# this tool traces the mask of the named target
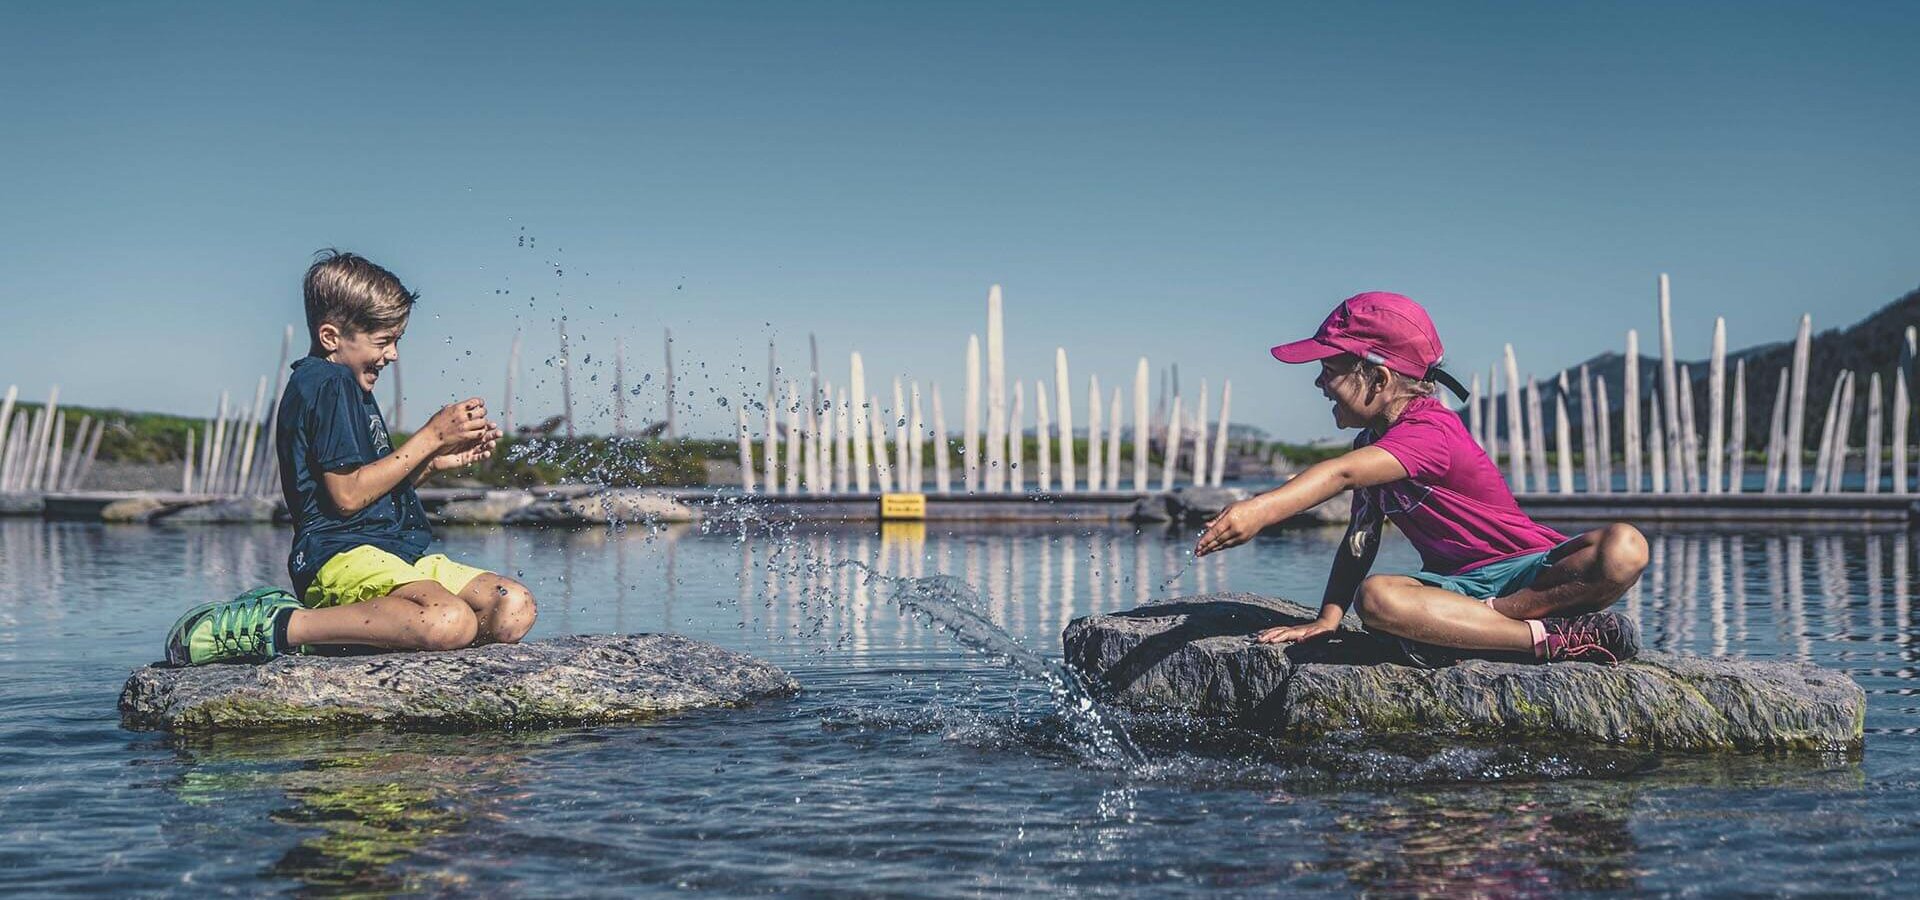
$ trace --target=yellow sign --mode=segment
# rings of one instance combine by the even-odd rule
[[[926,499],[923,493],[887,493],[880,496],[880,515],[883,520],[924,520],[926,516]]]
[[[926,526],[923,521],[887,521],[881,523],[881,542],[883,548],[901,545],[917,548],[925,544]]]

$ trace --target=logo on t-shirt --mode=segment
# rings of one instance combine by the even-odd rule
[[[381,417],[376,413],[371,413],[369,417],[369,434],[376,453],[380,455],[387,455],[391,450],[389,437]]]
[[[1360,490],[1358,494],[1363,512],[1375,512],[1371,507],[1378,505],[1377,513],[1387,516],[1402,515],[1422,506],[1432,493],[1433,488],[1409,478]]]

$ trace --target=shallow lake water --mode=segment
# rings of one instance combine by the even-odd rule
[[[0,521],[0,892],[579,895],[691,890],[728,894],[994,895],[1011,892],[1106,896],[1291,892],[1460,895],[1810,893],[1901,895],[1920,840],[1920,708],[1916,707],[1915,543],[1904,530],[1651,531],[1653,564],[1624,602],[1654,649],[1814,662],[1851,673],[1869,694],[1864,754],[1697,757],[1561,747],[1383,745],[1288,748],[1247,735],[1189,732],[1163,722],[1129,722],[1144,763],[1086,751],[1044,687],[895,605],[842,559],[901,575],[950,574],[982,590],[993,621],[1030,650],[1057,660],[1059,631],[1072,617],[1168,596],[1230,589],[1317,600],[1338,531],[1285,533],[1189,566],[1190,533],[1117,527],[522,530],[444,529],[439,550],[520,577],[541,599],[535,638],[580,632],[675,631],[772,659],[804,685],[793,700],[674,716],[637,726],[458,735],[369,733],[179,739],[121,729],[114,704],[128,670],[158,657],[164,630],[186,605],[284,579],[287,532],[279,528],[109,526]],[[1383,548],[1376,572],[1412,569],[1416,557],[1397,537]]]

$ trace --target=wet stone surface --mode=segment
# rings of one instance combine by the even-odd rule
[[[510,728],[636,721],[679,710],[740,704],[796,694],[800,686],[781,669],[750,656],[677,635],[579,635],[512,645],[497,645],[440,653],[398,653],[348,657],[283,657],[262,665],[215,665],[186,668],[147,666],[132,672],[118,701],[123,723],[130,728],[196,732],[258,728],[339,727],[377,725],[446,729]]]
[[[1404,665],[1392,639],[1366,633],[1350,616],[1336,636],[1302,645],[1260,645],[1250,639],[1259,628],[1309,621],[1315,612],[1289,601],[1241,593],[1185,597],[1117,613],[1080,617],[1065,627],[1065,661],[1087,677],[1095,692],[1124,708],[1188,714],[1298,739],[1347,734],[1563,739],[1672,750],[1856,750],[1862,746],[1865,697],[1847,675],[1811,665],[1647,653],[1622,666],[1585,663],[1530,664],[1473,659],[1434,670]]]

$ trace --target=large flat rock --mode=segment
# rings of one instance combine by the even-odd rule
[[[214,665],[185,668],[146,666],[131,673],[118,703],[126,727],[187,732],[234,729],[381,725],[457,729],[586,724],[644,720],[658,714],[708,706],[735,705],[796,693],[799,685],[782,670],[755,658],[676,635],[582,635],[510,645],[495,645],[441,653],[398,653],[349,657],[288,656],[260,665]]]
[[[1540,664],[1470,660],[1434,670],[1407,666],[1391,640],[1367,633],[1350,619],[1335,637],[1297,645],[1256,645],[1250,634],[1266,626],[1306,622],[1315,612],[1285,600],[1235,592],[1177,599],[1124,612],[1076,618],[1063,632],[1066,662],[1085,676],[1095,691],[1123,708],[1188,714],[1301,739],[1343,732],[1494,738],[1582,739],[1610,744],[1675,750],[1858,749],[1862,742],[1865,703],[1862,689],[1845,675],[1809,665],[1645,653],[1627,664],[1556,663]]]

